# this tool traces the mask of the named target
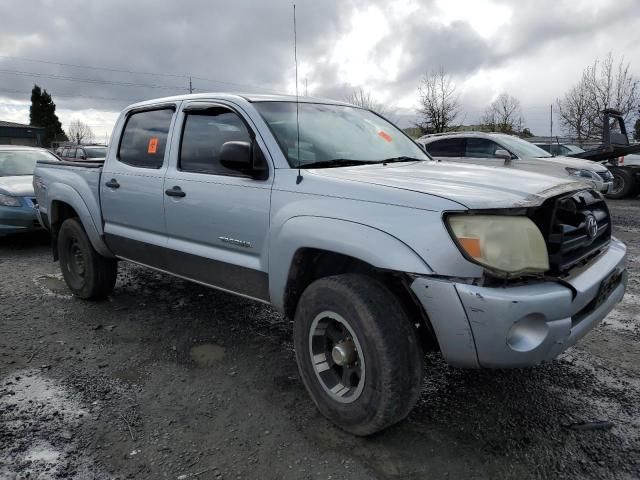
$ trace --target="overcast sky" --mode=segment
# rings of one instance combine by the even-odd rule
[[[575,83],[584,67],[610,51],[618,58],[624,56],[632,65],[633,73],[640,75],[640,0],[297,0],[300,93],[342,99],[352,88],[361,87],[395,110],[397,119],[405,127],[418,103],[417,89],[424,72],[442,67],[454,76],[464,110],[465,123],[475,123],[489,102],[504,91],[521,99],[526,124],[538,135],[549,132],[549,105]],[[90,125],[100,140],[111,132],[118,110],[135,101],[187,92],[190,74],[195,91],[237,91],[294,92],[292,1],[273,0],[125,0],[0,0],[0,120],[28,123],[29,94],[34,82],[52,93],[64,128],[76,118]]]

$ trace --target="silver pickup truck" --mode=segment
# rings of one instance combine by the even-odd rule
[[[70,290],[81,299],[105,298],[115,286],[118,260],[128,261],[269,304],[294,321],[294,344],[301,378],[320,411],[343,429],[362,436],[376,432],[404,418],[420,396],[424,349],[437,348],[450,365],[471,368],[525,367],[552,360],[598,324],[624,296],[626,246],[611,236],[611,217],[602,195],[582,184],[530,172],[436,162],[398,128],[373,112],[338,102],[281,96],[197,94],[138,103],[124,110],[117,121],[104,163],[38,162],[34,180],[41,221],[52,233],[54,252]]]

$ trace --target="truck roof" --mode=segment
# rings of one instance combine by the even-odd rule
[[[130,107],[138,107],[161,102],[167,102],[188,100],[207,99],[226,99],[231,100],[236,99],[242,99],[251,102],[296,102],[296,100],[301,103],[318,103],[348,106],[356,106],[346,102],[330,99],[302,96],[296,97],[295,95],[275,94],[240,93],[218,92],[202,92],[204,93],[188,94],[157,98],[140,102],[130,105]]]

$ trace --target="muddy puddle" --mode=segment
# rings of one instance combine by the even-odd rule
[[[219,345],[211,343],[203,344],[193,346],[190,351],[190,357],[198,367],[204,368],[211,367],[218,365],[223,361],[225,354],[225,348]]]
[[[45,294],[59,298],[70,299],[73,297],[64,280],[61,274],[48,274],[34,277],[33,281]]]

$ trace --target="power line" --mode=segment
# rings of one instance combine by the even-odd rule
[[[113,85],[120,86],[151,88],[169,90],[185,90],[184,87],[137,83],[133,82],[128,82],[110,81],[106,80],[75,77],[51,74],[47,74],[35,72],[28,72],[0,69],[0,73],[5,74],[30,77],[39,77],[46,78],[95,84]]]
[[[93,70],[97,70],[128,74],[156,76],[189,79],[193,79],[222,85],[226,85],[243,88],[247,88],[264,92],[280,94],[285,92],[267,89],[261,86],[231,82],[214,79],[186,74],[151,72],[138,71],[119,68],[104,67],[91,65],[83,65],[68,63],[57,62],[45,60],[12,56],[0,55],[0,58],[29,62],[78,68]]]
[[[0,55],[0,58],[24,61],[28,62],[64,66],[87,69],[96,70],[109,71],[119,73],[136,74],[154,76],[160,76],[178,78],[188,78],[188,75],[167,73],[151,72],[147,72],[123,69],[106,67],[74,64],[58,62],[14,56]]]

